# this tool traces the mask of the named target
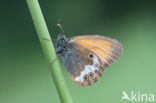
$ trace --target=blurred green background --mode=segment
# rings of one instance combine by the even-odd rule
[[[60,31],[56,25],[58,19],[62,19],[64,24],[64,29],[67,37],[89,34],[96,34],[103,35],[117,39],[123,44],[124,52],[120,59],[110,67],[107,70],[99,81],[95,84],[89,87],[79,87],[73,83],[65,69],[63,67],[63,72],[73,99],[74,103],[125,103],[129,101],[121,101],[122,91],[126,92],[130,95],[131,91],[145,93],[151,93],[156,95],[156,24],[156,2],[149,0],[39,0],[48,28],[52,38],[56,38]],[[49,70],[48,65],[42,51],[30,14],[25,0],[2,0],[0,3],[0,43],[0,103],[60,103],[60,101]]]

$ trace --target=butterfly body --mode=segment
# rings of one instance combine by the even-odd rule
[[[57,39],[57,42],[56,53],[60,55],[61,60],[69,74],[72,79],[77,85],[82,86],[88,86],[93,84],[101,77],[103,73],[105,68],[106,68],[118,59],[120,55],[122,52],[122,45],[117,41],[113,39],[108,38],[103,36],[94,35],[90,36],[89,35],[85,36],[78,36],[68,39],[62,34],[60,34]]]

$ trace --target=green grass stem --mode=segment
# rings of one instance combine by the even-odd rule
[[[52,42],[42,39],[45,38],[51,40],[46,24],[43,16],[39,5],[38,0],[27,0],[27,4],[29,8],[34,24],[40,41],[43,51],[46,57],[48,62],[50,65],[50,67],[52,75],[55,85],[57,89],[58,94],[60,98],[61,103],[73,103],[72,100],[71,96],[69,92],[66,84],[65,81],[61,68],[61,67],[58,60],[54,61],[56,62],[51,63],[56,57],[56,55],[54,47],[52,43]]]

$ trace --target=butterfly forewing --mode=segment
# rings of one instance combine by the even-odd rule
[[[99,36],[96,35],[92,36],[81,36],[73,37],[71,40],[75,42],[81,46],[82,46],[90,50],[96,54],[99,58],[101,61],[102,59],[102,63],[105,64],[107,63],[109,65],[113,63],[118,57],[119,59],[119,57],[122,52],[122,46],[117,40],[109,38],[103,36]]]

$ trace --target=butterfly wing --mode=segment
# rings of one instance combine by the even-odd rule
[[[93,84],[94,83],[101,77],[103,73],[105,68],[106,68],[118,59],[120,55],[122,52],[122,45],[117,41],[113,39],[108,38],[103,36],[94,35],[92,36],[80,36],[74,37],[69,40],[66,53],[64,53],[64,54],[61,59],[62,59],[65,66],[72,79],[77,85],[82,86],[88,86]]]

